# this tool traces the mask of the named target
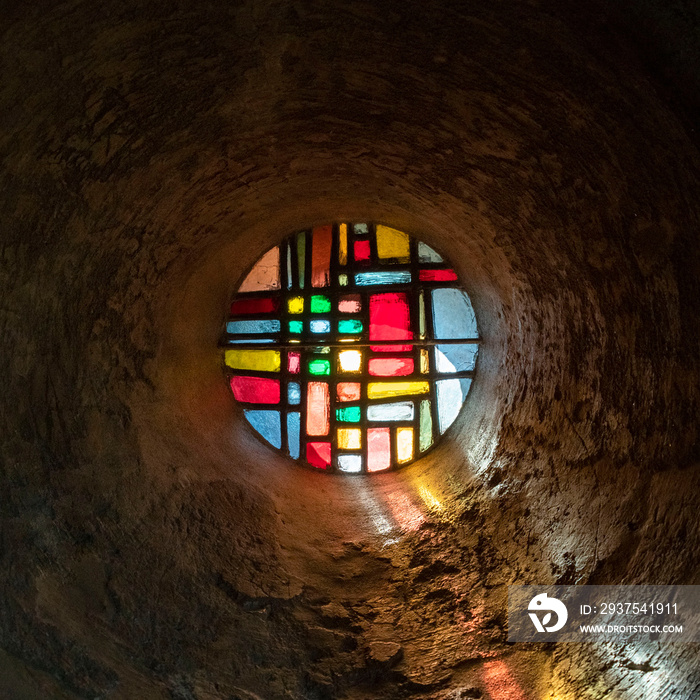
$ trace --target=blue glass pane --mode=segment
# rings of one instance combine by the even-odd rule
[[[261,410],[244,410],[245,415],[250,424],[269,442],[277,448],[281,448],[281,424],[279,411]]]
[[[413,402],[397,402],[393,403],[367,406],[367,419],[371,421],[406,421],[413,420],[414,414],[414,409]]]
[[[299,459],[300,449],[300,413],[296,412],[292,412],[287,414],[288,447],[290,456],[295,459]]]
[[[466,344],[464,345],[439,345],[435,347],[435,356],[436,368],[439,373],[446,373],[468,371],[474,370],[478,349],[478,345],[474,344]]]
[[[411,271],[393,271],[391,272],[368,272],[355,274],[355,281],[357,285],[362,286],[389,284],[402,284],[411,282]]]
[[[280,320],[241,320],[239,321],[229,321],[226,327],[228,333],[233,334],[266,333],[275,333],[280,331]]]
[[[471,385],[471,379],[467,378],[440,380],[436,382],[437,398],[437,404],[440,434],[444,433],[453,422],[459,413]]]
[[[288,403],[292,405],[300,404],[301,399],[301,395],[300,384],[296,382],[290,382],[288,385]]]
[[[439,288],[432,291],[434,338],[478,338],[475,316],[470,302],[466,294],[458,289],[450,288]]]
[[[338,467],[341,471],[353,473],[357,473],[361,471],[362,465],[362,459],[361,455],[349,454],[338,455]]]
[[[316,333],[329,333],[331,328],[330,321],[326,320],[310,320],[310,328],[311,332]]]
[[[419,242],[418,247],[418,253],[419,261],[423,263],[439,263],[444,262],[442,257],[434,250],[429,246],[422,242]]]

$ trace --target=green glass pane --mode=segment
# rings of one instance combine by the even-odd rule
[[[420,338],[422,339],[426,337],[426,321],[425,312],[424,293],[422,289],[419,294],[419,328]]]
[[[310,360],[308,366],[310,374],[317,375],[330,375],[330,361],[326,359],[314,359]]]
[[[303,329],[303,321],[289,321],[289,332],[292,333],[298,334],[302,333]]]
[[[329,297],[324,295],[312,295],[310,303],[310,311],[313,313],[326,313],[330,312],[331,308],[331,302]]]
[[[338,325],[338,329],[339,333],[360,333],[363,329],[363,325],[361,321],[357,319],[345,319],[339,321]]]
[[[420,406],[420,416],[419,423],[420,427],[419,432],[419,443],[420,451],[423,452],[427,450],[433,444],[432,429],[432,418],[429,400],[422,400]]]
[[[356,423],[360,422],[361,414],[361,408],[358,406],[350,406],[336,409],[336,420],[340,422],[352,422]]]

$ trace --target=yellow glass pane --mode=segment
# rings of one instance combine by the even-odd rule
[[[429,393],[429,385],[427,381],[414,381],[410,382],[370,382],[368,385],[368,399],[379,399],[405,395],[424,394]]]
[[[339,367],[341,372],[358,372],[360,369],[362,361],[362,353],[357,350],[343,350],[338,355],[338,359]]]
[[[405,427],[397,429],[397,459],[399,463],[410,461],[413,457],[413,428],[409,427]]]
[[[339,449],[361,449],[361,429],[351,428],[339,428],[337,431],[337,443]]]
[[[408,260],[410,256],[409,238],[407,234],[389,227],[377,225],[376,230],[377,251],[379,259],[394,258],[398,258],[404,260]]]
[[[338,281],[340,286],[347,286],[348,284],[348,278],[347,274],[343,273],[342,273],[338,275]]]
[[[288,314],[299,314],[303,313],[304,307],[304,298],[297,296],[289,299],[287,303],[288,309]]]
[[[427,349],[423,348],[420,351],[420,372],[425,374],[429,372],[429,354]]]
[[[339,265],[347,265],[347,224],[340,224],[339,229]]]
[[[256,371],[262,371],[279,372],[281,364],[280,356],[280,352],[275,350],[239,349],[227,349],[225,352],[225,363],[232,369]]]

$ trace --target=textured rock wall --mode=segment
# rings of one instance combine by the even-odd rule
[[[700,160],[691,140],[618,35],[582,33],[564,8],[513,0],[467,8],[448,3],[182,2],[57,3],[9,14],[0,46],[0,117],[3,392],[0,694],[13,698],[432,698],[691,697],[699,685],[696,649],[515,647],[505,644],[506,583],[698,583],[698,433]],[[245,271],[273,242],[301,227],[346,217],[382,220],[448,250],[474,301],[484,338],[477,379],[464,412],[437,449],[409,469],[371,479],[330,478],[288,464],[252,436],[225,385],[217,343],[228,301]]]

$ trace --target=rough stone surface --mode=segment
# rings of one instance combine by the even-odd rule
[[[692,120],[699,82],[692,31],[682,36],[687,51],[663,57],[663,38],[679,27],[697,27],[683,3],[638,2],[633,33],[622,1],[594,7],[532,0],[461,4],[440,0],[393,2],[128,0],[44,0],[3,10],[0,49],[0,335],[2,346],[0,605],[0,696],[18,700],[165,700],[429,698],[686,700],[700,694],[697,647],[540,645],[524,648],[506,644],[506,586],[511,583],[700,583],[698,426],[700,374],[700,157]],[[264,447],[251,433],[225,384],[218,342],[228,302],[249,266],[276,240],[305,226],[345,218],[381,220],[447,250],[469,289],[484,338],[474,390],[455,425],[431,454],[400,472],[364,479],[335,478],[300,469]],[[659,31],[643,60],[635,51],[650,17]],[[621,10],[608,24],[607,5]]]
[[[394,642],[375,641],[370,643],[368,651],[370,660],[382,664],[393,665],[400,660],[402,654],[402,650],[400,645]]]

